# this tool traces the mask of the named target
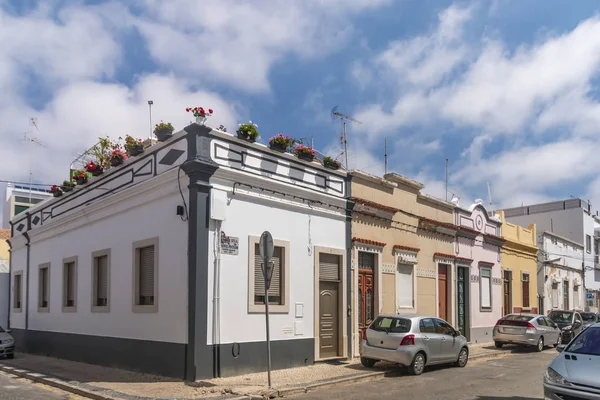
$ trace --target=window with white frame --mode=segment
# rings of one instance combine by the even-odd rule
[[[592,249],[591,247],[592,245],[591,237],[590,235],[586,235],[586,251],[587,253],[591,253]]]
[[[289,241],[274,240],[274,252],[269,262],[272,269],[272,273],[269,287],[267,293],[267,299],[265,299],[265,281],[263,273],[263,260],[260,256],[259,245],[260,238],[255,236],[249,236],[249,289],[248,308],[249,312],[264,312],[265,308],[265,301],[268,301],[269,307],[269,311],[289,313]]]
[[[480,302],[481,310],[488,311],[492,309],[492,289],[491,268],[480,268]]]
[[[63,260],[63,291],[62,308],[63,312],[72,312],[76,310],[77,286],[77,257],[72,257]]]
[[[133,312],[158,312],[158,238],[154,238],[134,243],[133,247],[134,251],[134,299]]]
[[[397,306],[400,308],[414,308],[414,266],[411,264],[404,264],[400,263],[397,265],[396,282],[396,290]]]
[[[552,283],[552,307],[554,308],[558,308],[559,306],[559,300],[558,283],[554,282],[556,283]]]
[[[92,312],[109,312],[110,277],[110,248],[92,253]]]
[[[38,312],[48,312],[49,308],[49,294],[50,286],[49,282],[50,278],[50,263],[47,263],[39,265],[38,276]]]
[[[14,273],[13,278],[13,312],[22,312],[22,290],[23,286],[22,282],[23,272],[19,271]]]
[[[580,306],[579,285],[574,285],[573,292],[573,306],[575,309],[579,309],[580,307]]]
[[[530,277],[529,273],[522,272],[522,296],[523,308],[529,308],[530,306]]]

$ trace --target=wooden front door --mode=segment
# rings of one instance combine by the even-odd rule
[[[364,340],[366,330],[375,317],[375,294],[374,276],[375,264],[375,254],[363,252],[359,252],[358,257],[359,262],[358,263],[359,268],[358,273],[358,317],[360,338]]]
[[[339,284],[337,282],[321,281],[320,284],[319,315],[319,330],[320,346],[319,353],[321,358],[337,357],[339,354],[339,303],[338,288]]]
[[[511,294],[512,290],[511,286],[512,282],[512,271],[504,271],[503,282],[504,303],[503,301],[504,307],[503,314],[506,315],[510,314],[512,311],[512,307]]]
[[[438,313],[439,318],[447,321],[447,272],[447,265],[441,263],[438,267]]]

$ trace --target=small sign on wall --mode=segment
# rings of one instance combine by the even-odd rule
[[[221,253],[229,255],[238,255],[239,243],[239,238],[226,236],[225,232],[221,231]]]

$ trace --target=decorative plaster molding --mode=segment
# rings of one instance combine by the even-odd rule
[[[354,247],[371,247],[376,248],[378,252],[381,252],[383,248],[387,244],[383,242],[373,241],[375,240],[360,238],[354,237],[353,236],[352,241]]]
[[[396,188],[397,184],[387,180],[367,173],[362,171],[356,170],[352,170],[349,174],[351,175],[368,181],[374,183],[384,186],[388,188]]]
[[[382,273],[386,274],[390,274],[395,275],[396,271],[395,266],[394,264],[382,264]]]
[[[409,187],[419,190],[423,189],[425,185],[421,183],[396,173],[389,173],[384,175],[384,177],[386,180],[394,182],[398,184],[402,184]]]
[[[497,285],[502,285],[503,281],[502,278],[493,277],[492,280],[492,284]]]
[[[479,281],[479,275],[477,275],[471,274],[470,277],[470,282],[473,283],[478,283]]]
[[[442,253],[435,253],[434,256],[434,260],[439,262],[450,263],[454,262],[456,257],[453,255]]]
[[[436,271],[432,269],[417,268],[417,276],[419,277],[436,279]]]

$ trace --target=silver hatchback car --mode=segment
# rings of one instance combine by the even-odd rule
[[[377,361],[393,362],[409,368],[410,372],[415,375],[420,375],[426,366],[439,364],[452,363],[459,367],[463,367],[468,363],[469,350],[466,338],[445,321],[436,317],[415,315],[393,314],[382,314],[376,318],[366,331],[366,340],[362,340],[360,349],[361,361],[365,367],[373,367]]]
[[[501,348],[505,344],[515,344],[532,346],[540,353],[546,345],[551,345],[558,346],[562,341],[562,331],[556,323],[546,316],[534,314],[509,314],[499,320],[493,330],[493,339],[497,348]]]

